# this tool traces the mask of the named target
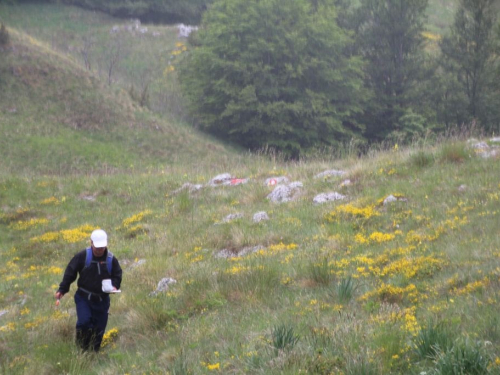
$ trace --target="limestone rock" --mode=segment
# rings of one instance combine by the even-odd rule
[[[347,197],[346,196],[338,193],[336,192],[331,192],[329,193],[322,193],[316,196],[313,200],[313,202],[317,204],[321,204],[332,201],[343,200]]]
[[[253,221],[254,223],[258,223],[262,221],[266,221],[269,220],[269,216],[268,215],[265,211],[260,211],[262,212],[258,212],[253,215]]]

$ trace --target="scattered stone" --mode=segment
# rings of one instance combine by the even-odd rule
[[[314,203],[319,204],[320,204],[332,201],[343,200],[347,197],[343,195],[336,192],[331,192],[329,193],[322,193],[316,196],[313,200]]]
[[[343,181],[342,182],[340,185],[340,187],[343,187],[352,185],[352,181],[349,179],[347,179]]]
[[[474,149],[488,149],[489,147],[489,146],[486,142],[480,141],[482,142],[473,143],[470,147]]]
[[[485,142],[484,141],[478,142],[478,141],[474,139],[469,139],[471,140],[468,140],[469,147],[473,149],[475,152],[475,154],[480,156],[485,159],[500,156],[500,150],[497,145],[491,146],[490,146]],[[500,138],[493,138],[489,140],[498,139],[500,140]]]
[[[8,313],[8,310],[0,310],[0,317]]]
[[[161,33],[156,31],[154,31],[153,33],[152,31],[152,35],[153,37],[157,37],[161,36]]]
[[[332,169],[333,170],[327,170],[316,175],[314,178],[325,178],[331,176],[342,176],[346,174],[346,172],[344,171]]]
[[[198,190],[202,189],[203,185],[199,184],[184,183],[179,189],[178,189],[173,192],[173,194],[177,194],[184,190],[188,190],[191,194],[191,192],[200,191]]]
[[[495,138],[491,138],[490,141],[491,142],[496,143],[500,142],[500,137],[493,137]]]
[[[83,195],[82,194],[81,199],[84,200],[92,202],[95,202],[96,200],[96,196],[94,195]]]
[[[467,185],[463,184],[459,186],[458,189],[459,192],[465,192],[467,189]]]
[[[180,25],[177,25],[178,31],[178,36],[187,38],[192,32],[198,30],[198,27],[196,26],[191,26],[182,24],[178,24]]]
[[[282,203],[291,201],[295,199],[299,191],[303,186],[303,183],[297,181],[292,183],[288,185],[278,185],[267,197],[267,199],[274,203]]]
[[[234,214],[230,214],[225,217],[219,224],[228,223],[234,220],[238,219],[243,218],[244,215],[241,213],[238,213]]]
[[[291,189],[293,189],[303,188],[303,183],[299,181],[296,181],[291,183],[288,185]]]
[[[116,25],[114,25],[111,30],[112,33],[116,33],[120,31],[120,26]]]
[[[383,204],[384,206],[390,203],[392,203],[398,201],[402,201],[407,202],[407,198],[403,197],[397,197],[391,194],[384,199]]]
[[[216,176],[209,181],[208,186],[214,187],[221,186],[235,186],[243,184],[246,184],[249,180],[250,179],[233,178],[229,173],[225,173]]]
[[[262,221],[266,221],[269,220],[269,216],[268,215],[265,211],[260,211],[262,212],[258,212],[253,215],[253,221],[254,223],[258,223]]]
[[[232,176],[228,173],[224,173],[216,176],[209,181],[208,185],[213,187],[222,185],[229,182],[232,178]]]
[[[220,251],[216,254],[215,255],[216,258],[221,258],[226,259],[242,257],[256,252],[260,250],[264,249],[264,247],[260,245],[256,245],[258,246],[254,246],[246,247],[238,251],[233,251],[228,249],[224,249]]]
[[[240,184],[245,184],[250,180],[247,178],[242,178],[244,179],[238,178],[234,178],[230,181],[229,185],[233,186],[242,185]]]
[[[171,278],[164,278],[160,280],[157,286],[156,290],[150,293],[150,296],[154,296],[161,292],[168,290],[169,286],[169,285],[174,284],[177,282],[175,279]]]
[[[283,176],[278,176],[280,177],[271,177],[266,179],[265,181],[265,185],[268,186],[274,186],[283,183],[285,184],[289,182],[289,180],[287,177]]]
[[[140,259],[136,261],[135,261],[130,264],[128,268],[130,269],[134,269],[146,263],[146,259]]]
[[[497,157],[495,156],[500,156],[500,150],[496,149],[492,149],[494,150],[486,150],[478,153],[481,157],[486,159],[488,158]]]

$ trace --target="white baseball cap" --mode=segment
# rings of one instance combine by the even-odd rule
[[[105,247],[107,247],[107,235],[105,231],[101,229],[97,229],[92,232],[91,237],[94,247],[100,248]]]

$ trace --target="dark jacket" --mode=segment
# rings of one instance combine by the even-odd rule
[[[58,291],[65,295],[69,291],[71,283],[75,281],[78,274],[80,275],[77,282],[77,286],[95,294],[104,294],[102,291],[102,279],[112,279],[112,285],[118,289],[120,288],[122,277],[122,270],[117,259],[113,255],[112,262],[112,274],[109,275],[106,264],[106,260],[108,253],[107,248],[102,257],[97,258],[92,255],[93,261],[97,261],[99,263],[91,262],[89,266],[85,269],[86,250],[81,251],[76,254],[69,263],[65,271],[62,282],[60,283]]]

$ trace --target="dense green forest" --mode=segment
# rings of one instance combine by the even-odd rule
[[[145,22],[168,23],[180,22],[193,23],[199,23],[203,12],[205,11],[212,0],[104,0],[106,1],[97,0],[9,0],[13,3],[62,3],[78,6],[89,9],[105,12],[117,17],[130,18],[138,18]]]
[[[499,132],[500,124],[497,49],[499,35],[493,0],[460,0],[451,28],[440,35],[431,34],[426,27],[427,0],[361,0],[359,6],[353,7],[347,3],[327,1],[317,2],[308,1],[266,0],[248,3],[243,0],[219,0],[207,11],[191,52],[181,70],[181,82],[190,100],[191,108],[201,126],[218,135],[255,149],[270,145],[294,157],[312,146],[332,146],[356,137],[363,142],[390,140],[404,142],[431,132],[439,132],[458,125],[475,124],[487,133]]]
[[[497,59],[500,42],[500,27],[497,16],[498,4],[493,0],[457,0],[448,26],[437,31],[429,21],[429,0],[362,0],[355,2],[344,0],[214,0],[164,1],[154,0],[126,1],[64,0],[64,2],[124,17],[137,17],[146,21],[169,23],[184,21],[199,24],[199,31],[191,34],[185,51],[167,64],[182,88],[183,109],[196,126],[220,138],[254,150],[271,147],[293,158],[313,149],[336,146],[354,139],[360,143],[387,141],[403,143],[429,134],[436,134],[458,126],[474,126],[488,134],[497,134],[500,130],[500,67]]]

